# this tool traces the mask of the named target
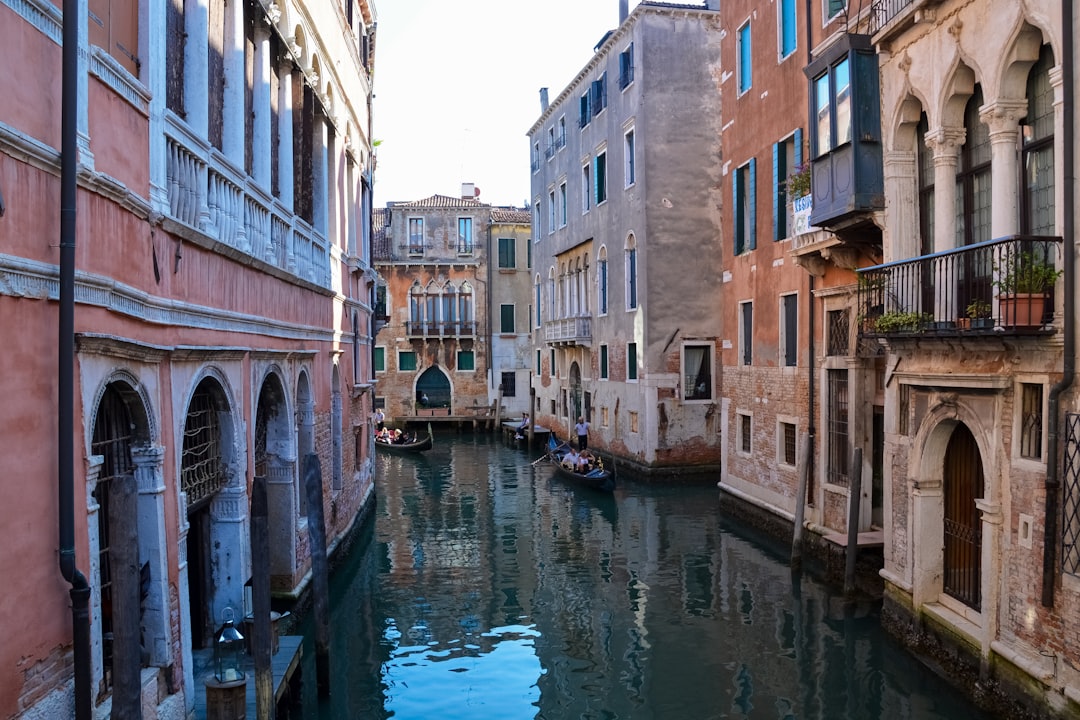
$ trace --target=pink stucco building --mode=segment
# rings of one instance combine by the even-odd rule
[[[254,477],[267,478],[270,584],[276,598],[294,598],[306,590],[312,564],[301,463],[312,452],[321,459],[323,510],[330,549],[348,533],[373,498],[368,439],[372,382],[370,322],[375,277],[370,256],[372,150],[370,108],[376,11],[369,0],[321,4],[171,3],[149,0],[26,2],[0,3],[0,58],[19,73],[0,73],[0,333],[7,400],[2,414],[0,571],[12,584],[0,599],[0,717],[87,717],[119,702],[142,702],[144,717],[185,718],[203,689],[192,658],[208,646],[226,607],[239,615],[250,610],[245,585],[252,577],[250,502]],[[65,40],[63,15],[78,19]]]

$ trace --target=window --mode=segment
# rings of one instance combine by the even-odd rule
[[[549,160],[554,156],[556,147],[555,145],[556,139],[554,126],[548,127],[548,143],[545,152],[546,156]]]
[[[515,238],[499,238],[498,243],[498,267],[501,269],[512,269],[516,267],[515,246]]]
[[[591,120],[592,114],[590,107],[590,93],[588,90],[579,97],[579,128],[585,128]]]
[[[539,274],[537,274],[535,279],[534,290],[535,325],[536,328],[541,327],[542,320],[541,281]]]
[[[750,28],[750,23],[748,22],[738,29],[737,38],[737,72],[738,94],[746,93],[752,86],[752,54]]]
[[[846,356],[849,351],[850,328],[849,317],[847,309],[829,310],[826,315],[827,328],[826,355],[831,356]]]
[[[589,211],[591,204],[591,197],[593,190],[591,180],[591,165],[587,163],[582,168],[582,210],[583,214]]]
[[[813,80],[813,89],[814,117],[816,121],[814,142],[815,146],[814,156],[819,157],[840,146],[851,141],[851,103],[850,62],[847,55]]]
[[[605,406],[601,408],[601,424],[604,428],[609,426],[609,408]]]
[[[635,411],[630,411],[628,414],[629,418],[630,430],[633,433],[639,433],[639,413]]]
[[[512,334],[516,332],[515,325],[515,304],[501,304],[500,309],[500,333],[505,334]]]
[[[385,363],[385,347],[375,347],[373,350],[373,367],[376,372],[385,372],[386,368]]]
[[[599,371],[600,379],[605,380],[609,379],[608,346],[605,344],[600,346],[599,363],[600,364]]]
[[[627,380],[638,380],[637,343],[628,343],[627,348]]]
[[[633,42],[619,55],[619,87],[621,91],[626,88],[633,82],[634,76],[633,51]]]
[[[708,345],[686,345],[683,349],[683,400],[710,400],[712,396],[712,347]]]
[[[424,218],[409,218],[408,223],[408,230],[409,234],[408,241],[408,251],[410,255],[422,255],[424,252]]]
[[[750,454],[752,450],[752,424],[750,414],[738,413],[738,435],[739,451],[743,454]]]
[[[773,173],[774,181],[773,204],[773,241],[781,241],[794,234],[795,229],[789,221],[789,202],[794,199],[788,189],[788,178],[801,169],[803,164],[802,149],[802,129],[797,129],[790,137],[773,145]]]
[[[513,371],[501,372],[501,379],[502,397],[516,397],[516,373]]]
[[[542,229],[541,220],[540,200],[538,198],[534,203],[533,207],[532,230],[532,234],[534,242],[540,241]]]
[[[475,371],[475,360],[474,351],[470,350],[461,350],[457,352],[457,371]]]
[[[535,368],[535,373],[540,376],[541,373],[541,360],[542,358],[540,349],[536,351]]]
[[[398,356],[398,371],[415,371],[417,368],[417,354],[413,351],[399,351]]]
[[[922,113],[919,122],[916,127],[916,146],[917,156],[919,227],[921,239],[921,251],[924,256],[934,253],[935,174],[933,153],[926,143],[926,137],[928,130],[928,122],[926,114]]]
[[[136,78],[140,77],[140,59],[136,56],[139,46],[139,3],[134,0],[89,0],[89,42],[101,48]]]
[[[1050,84],[1049,73],[1054,64],[1052,52],[1049,45],[1043,45],[1039,59],[1029,72],[1027,87],[1028,113],[1021,127],[1023,141],[1021,164],[1026,182],[1021,194],[1021,227],[1023,233],[1031,235],[1055,235],[1054,132],[1053,90]]]
[[[831,19],[840,13],[845,10],[847,2],[846,0],[824,0],[826,18]]]
[[[626,271],[627,287],[626,291],[627,309],[632,310],[638,308],[637,277],[637,264],[636,247],[632,246],[627,248],[626,253]]]
[[[595,204],[598,205],[606,201],[607,194],[606,179],[606,152],[600,152],[594,159]]]
[[[472,288],[466,281],[462,285],[458,294],[458,321],[460,321],[460,334],[465,335],[471,335],[475,334],[474,323]]]
[[[753,321],[753,303],[748,301],[740,303],[739,343],[740,351],[740,365],[751,365],[752,361]]]
[[[606,315],[608,311],[608,261],[606,248],[602,248],[598,262],[598,312],[602,315]]]
[[[1022,388],[1022,407],[1020,449],[1021,457],[1038,460],[1042,458],[1043,414],[1043,389],[1041,384],[1023,383]]]
[[[556,357],[555,349],[551,347],[550,356],[551,376],[557,376]]]
[[[564,147],[566,143],[566,129],[565,116],[560,116],[558,124],[558,133],[556,137],[556,146],[560,148]]]
[[[631,187],[635,182],[636,177],[635,166],[635,134],[632,128],[624,134],[624,187]]]
[[[458,236],[457,253],[460,255],[472,254],[473,250],[473,222],[472,218],[463,217],[458,219]]]
[[[779,55],[781,59],[788,57],[797,47],[796,15],[795,0],[778,0],[778,31]]]
[[[592,82],[590,89],[590,102],[592,113],[595,116],[601,113],[607,106],[606,79],[606,71],[600,78]]]
[[[782,365],[786,367],[793,367],[797,366],[798,350],[798,294],[789,294],[781,297],[781,353]]]
[[[549,234],[553,233],[556,228],[556,212],[555,189],[550,189],[548,196],[548,230]]]
[[[752,158],[747,164],[737,168],[733,176],[734,238],[734,253],[738,255],[756,248],[756,161]]]
[[[779,449],[778,458],[781,463],[788,466],[794,467],[797,463],[796,450],[797,446],[796,437],[796,426],[794,423],[780,422],[779,445]]]
[[[567,186],[565,181],[560,184],[559,189],[558,205],[559,227],[565,227],[567,224]]]
[[[828,437],[827,478],[830,483],[847,486],[848,480],[849,451],[848,442],[848,378],[846,370],[828,370],[827,379]]]
[[[534,173],[538,172],[540,165],[540,146],[538,141],[533,143],[532,153],[531,168]]]
[[[979,112],[983,102],[982,86],[976,85],[974,93],[968,101],[964,114],[965,142],[961,148],[956,180],[956,246],[962,246],[981,242],[991,239],[991,146],[988,126],[980,121]]]

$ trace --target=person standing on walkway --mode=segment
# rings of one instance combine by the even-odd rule
[[[382,431],[385,425],[384,424],[385,416],[383,410],[380,408],[376,408],[374,418],[376,425],[377,431]]]
[[[584,416],[579,416],[577,424],[575,426],[575,431],[578,437],[578,448],[579,452],[587,449],[588,445],[588,434],[590,423],[584,420]]]

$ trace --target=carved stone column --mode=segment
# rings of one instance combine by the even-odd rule
[[[150,581],[143,607],[142,617],[145,649],[149,654],[151,666],[166,667],[172,663],[170,632],[168,549],[165,523],[164,482],[162,467],[165,450],[163,446],[132,447],[131,453],[135,468],[135,475],[138,491],[138,529],[140,561],[148,564]]]
[[[1027,114],[1027,102],[1023,100],[1003,100],[980,108],[980,118],[989,128],[992,158],[992,193],[991,236],[996,238],[1017,234],[1019,226],[1018,205],[1018,162],[1017,143],[1019,131],[1018,121]]]
[[[954,248],[956,235],[956,171],[960,148],[966,139],[966,130],[961,127],[943,127],[927,134],[926,143],[933,153],[934,171],[934,252],[940,252]]]

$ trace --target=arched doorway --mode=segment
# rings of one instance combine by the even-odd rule
[[[427,403],[428,407],[451,407],[451,385],[449,379],[438,365],[429,368],[421,374],[416,383],[416,397],[418,402],[425,394],[428,399]]]
[[[291,589],[296,556],[295,547],[297,510],[294,490],[295,464],[292,435],[292,422],[282,381],[278,374],[271,372],[264,380],[259,392],[256,414],[254,454],[254,475],[267,480],[268,529],[270,540],[270,572],[272,586]]]
[[[976,610],[981,610],[981,520],[975,501],[983,495],[984,481],[982,464],[977,442],[966,425],[958,424],[952,432],[945,455],[943,473],[944,517],[943,531],[944,547],[943,570],[943,589],[946,594]]]

